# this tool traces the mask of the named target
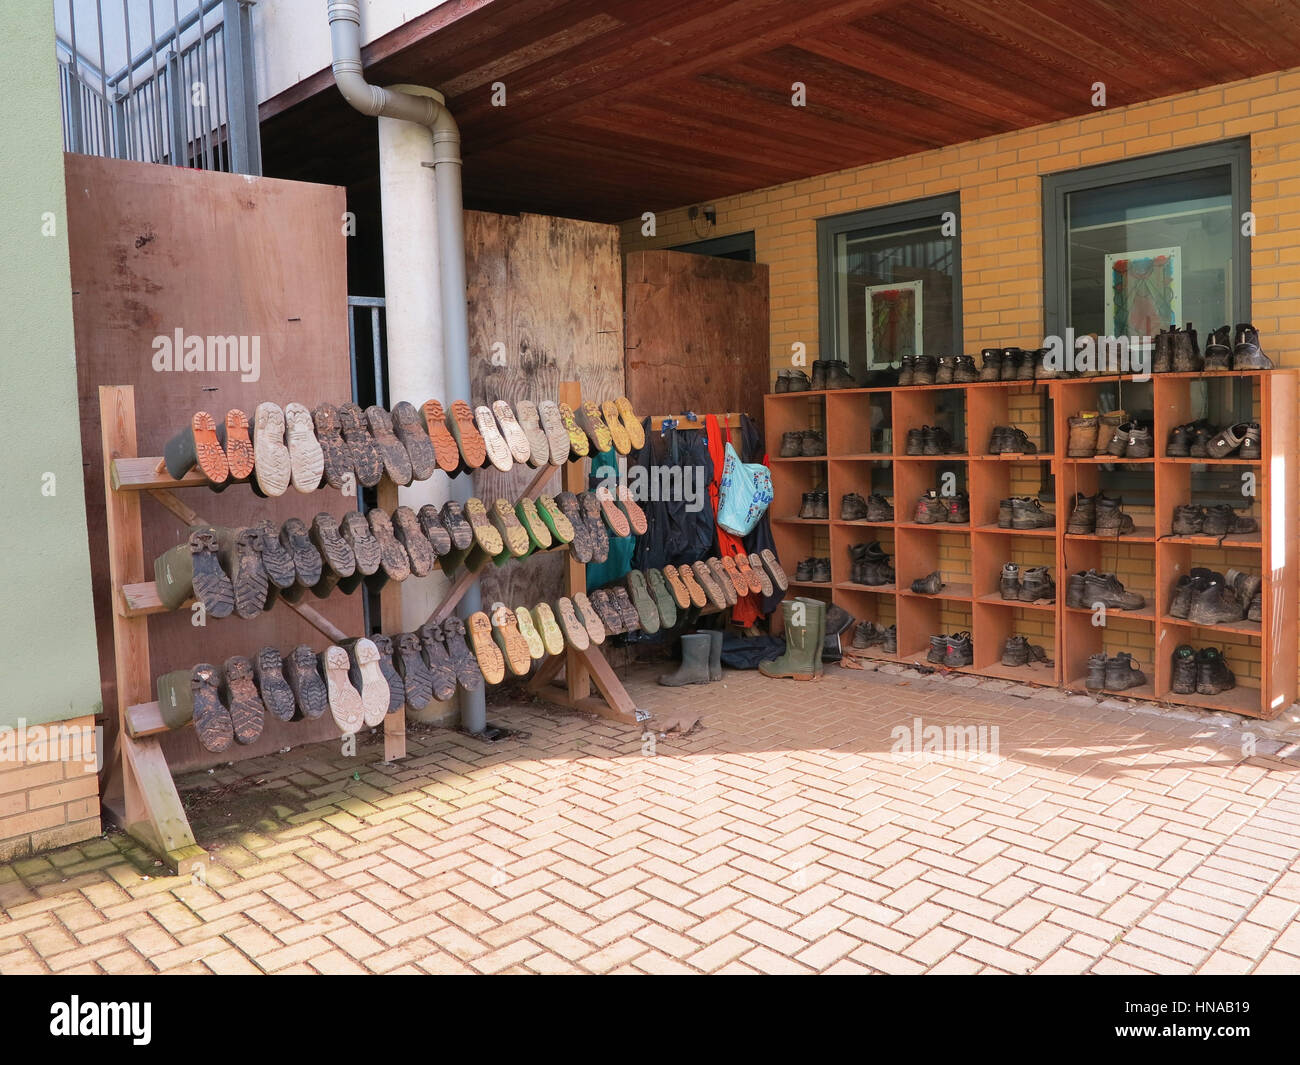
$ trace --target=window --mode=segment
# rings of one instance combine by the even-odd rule
[[[959,198],[954,194],[818,220],[820,349],[822,359],[843,359],[859,380],[865,371],[898,365],[902,356],[914,354],[949,354],[962,351],[960,296]]]
[[[755,234],[752,230],[743,233],[706,239],[672,247],[669,250],[749,262],[756,262]]]
[[[1063,337],[1067,328],[1080,335],[1149,336],[1172,324],[1194,324],[1203,351],[1210,330],[1249,320],[1249,238],[1242,233],[1244,213],[1249,210],[1249,143],[1234,141],[1078,170],[1044,177],[1045,335]],[[1220,425],[1249,417],[1250,397],[1246,388],[1201,388],[1199,414]],[[1104,410],[1124,409],[1135,419],[1152,422],[1152,386],[1125,381],[1100,401]],[[1136,502],[1150,502],[1150,474],[1122,466],[1101,471],[1101,489]]]

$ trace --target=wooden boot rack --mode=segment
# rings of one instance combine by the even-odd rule
[[[141,495],[148,494],[185,525],[211,524],[172,493],[173,488],[206,486],[208,482],[196,468],[177,480],[165,473],[160,458],[138,456],[134,389],[129,386],[100,386],[100,407],[107,513],[107,535],[113,606],[114,663],[117,683],[117,712],[112,730],[106,730],[107,750],[100,776],[101,803],[106,815],[180,876],[207,864],[207,851],[197,845],[158,737],[168,731],[154,697],[154,680],[150,665],[147,618],[168,611],[160,600],[143,554]],[[571,649],[542,661],[527,687],[549,701],[633,725],[639,720],[636,707],[597,646],[581,651]],[[489,558],[481,557],[458,574],[429,620],[440,622],[450,616]],[[394,712],[384,718],[384,762],[394,761],[406,755],[405,714]],[[402,632],[399,585],[390,581],[380,592],[380,630],[386,633]],[[333,643],[349,636],[310,605],[281,600]],[[563,487],[574,492],[585,491],[586,464],[579,460],[563,467]],[[565,582],[567,596],[585,590],[585,567],[569,556]],[[397,487],[385,478],[378,487],[378,506],[390,511],[398,505]],[[544,465],[538,471],[520,498],[538,495],[556,468]],[[576,408],[582,400],[579,384],[562,382],[559,399]],[[556,689],[553,679],[565,668],[565,684]],[[591,696],[590,681],[594,680],[601,697]],[[213,765],[229,759],[214,755]]]

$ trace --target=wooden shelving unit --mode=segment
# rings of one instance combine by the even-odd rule
[[[1133,649],[1150,683],[1122,695],[1270,718],[1295,701],[1297,686],[1297,573],[1294,552],[1298,528],[1295,480],[1297,383],[1294,371],[1265,372],[1155,375],[1151,381],[1154,457],[1112,461],[1150,479],[1154,507],[1136,512],[1137,532],[1121,538],[1065,534],[1072,495],[1096,493],[1105,459],[1066,457],[1067,419],[1081,409],[1097,409],[1100,391],[1117,388],[1118,377],[827,390],[767,395],[764,418],[769,455],[778,456],[783,432],[814,427],[826,430],[827,456],[771,460],[774,491],[772,532],[783,564],[791,572],[802,557],[831,557],[830,583],[793,582],[800,592],[831,599],[857,618],[898,626],[898,655],[872,648],[864,657],[905,662],[924,661],[929,635],[968,629],[973,633],[975,662],[961,671],[1082,691],[1089,654]],[[1194,415],[1194,388],[1227,380],[1251,388],[1253,412],[1263,429],[1262,458],[1192,459],[1163,457],[1168,432]],[[1262,574],[1264,621],[1198,627],[1165,614],[1178,576],[1200,565],[1251,570]],[[1192,501],[1193,471],[1220,467],[1255,476],[1254,502],[1248,512],[1259,520],[1260,532],[1223,538],[1170,536],[1173,506]],[[1109,612],[1105,626],[1096,625],[1092,611],[1065,608],[1067,575],[1093,566],[1112,570],[1117,552],[1124,552],[1128,572],[1150,572],[1148,580],[1126,584],[1148,598],[1144,610]],[[1226,637],[1239,686],[1218,696],[1180,695],[1170,691],[1170,656],[1179,643],[1222,646]],[[1005,602],[998,595],[998,576],[1005,561],[1050,566],[1058,589],[1055,603]],[[1036,495],[1045,473],[1054,485],[1054,528],[1023,530],[997,528],[998,501],[1011,495]],[[913,521],[915,502],[949,473],[949,485],[970,494],[970,523],[923,525]],[[877,540],[892,557],[897,584],[873,588],[850,582],[852,545]],[[840,521],[842,495],[876,491],[891,499],[896,513],[892,522]],[[940,423],[953,432],[955,455],[905,456],[907,429]],[[1009,635],[1022,631],[1045,647],[1054,666],[1002,667],[1001,648]],[[1023,427],[1039,450],[1035,455],[984,455],[994,425]],[[830,519],[796,520],[802,493],[817,490],[828,492]],[[938,568],[947,584],[938,596],[916,595],[909,584]],[[1047,418],[1025,415],[1040,408],[1045,395]]]

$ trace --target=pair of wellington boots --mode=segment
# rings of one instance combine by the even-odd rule
[[[773,661],[760,663],[758,670],[767,677],[803,680],[818,680],[823,673],[822,653],[826,637],[826,603],[816,599],[800,597],[782,602],[786,652]]]
[[[664,686],[682,686],[708,683],[722,679],[721,655],[723,636],[721,629],[707,632],[683,635],[681,639],[682,662],[676,672],[659,676],[658,683]]]

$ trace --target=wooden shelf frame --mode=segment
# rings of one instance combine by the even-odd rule
[[[812,391],[767,395],[764,420],[769,453],[777,454],[782,433],[810,427],[810,410],[819,406],[829,454],[773,467],[774,513],[797,514],[802,491],[828,491],[830,519],[772,521],[778,555],[789,570],[804,557],[831,555],[832,582],[799,585],[839,604],[856,617],[898,626],[898,647],[924,651],[940,616],[969,608],[977,661],[960,671],[1080,690],[1088,656],[1107,647],[1107,630],[1094,626],[1092,612],[1064,607],[1068,575],[1105,559],[1116,546],[1151,554],[1152,571],[1144,610],[1109,612],[1109,623],[1149,634],[1153,660],[1141,663],[1150,683],[1121,695],[1272,719],[1295,700],[1297,692],[1297,535],[1300,531],[1296,493],[1297,373],[1289,370],[1152,376],[1155,456],[1113,461],[1150,474],[1155,502],[1152,520],[1140,516],[1137,534],[1118,538],[1065,534],[1073,491],[1095,492],[1102,460],[1064,456],[1069,417],[1080,409],[1096,409],[1096,392],[1129,382],[1117,375],[1036,382],[994,382]],[[1163,456],[1170,429],[1191,419],[1192,382],[1249,381],[1263,435],[1261,459],[1188,459]],[[1218,550],[1229,554],[1215,566],[1253,565],[1263,577],[1264,622],[1201,626],[1165,617],[1174,582],[1185,571]],[[1258,533],[1225,538],[1169,536],[1173,506],[1191,501],[1191,468],[1199,463],[1255,473]],[[1237,688],[1218,696],[1184,696],[1170,691],[1170,657],[1177,644],[1214,645],[1217,633],[1249,638],[1249,648],[1259,647],[1259,677],[1241,677]],[[1001,529],[996,526],[998,500],[1008,495],[1019,463],[1045,463],[1055,482],[1055,527],[1030,530]],[[995,424],[1012,424],[1016,393],[1046,392],[1056,453],[1049,453],[1042,435],[1034,439],[1041,454],[994,456],[981,454]],[[1021,549],[1045,549],[1054,563],[1056,603],[1018,604],[996,598],[1001,563]],[[961,392],[965,403],[966,455],[904,456],[907,429],[931,423],[941,392]],[[919,525],[912,521],[916,497],[929,487],[940,464],[955,470],[971,501],[971,523]],[[1053,668],[1011,669],[1000,665],[1001,645],[1021,618],[1051,623]],[[850,545],[876,539],[894,556],[897,585],[869,588],[850,582]],[[844,522],[837,517],[843,493],[870,494],[875,470],[896,510],[893,522]],[[937,567],[954,586],[970,583],[971,597],[913,595],[909,581]],[[944,572],[944,544],[969,549],[969,574]],[[868,452],[873,413],[876,426],[892,429],[891,453]],[[860,657],[899,662],[916,659],[915,653],[888,655],[874,647]]]

